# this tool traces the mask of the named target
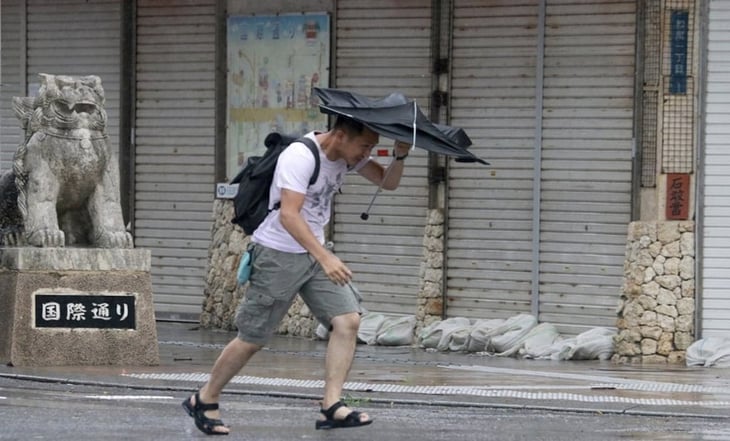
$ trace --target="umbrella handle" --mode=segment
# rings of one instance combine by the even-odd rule
[[[366,221],[369,219],[369,214],[372,207],[376,198],[381,191],[383,183],[386,181],[391,169],[389,166],[386,170],[386,172],[370,202],[365,212],[361,213],[361,220]],[[417,105],[415,99],[413,102],[413,108],[414,110],[412,127],[413,125],[413,134],[411,146],[412,151],[415,147],[416,138],[417,122],[417,114],[418,110]]]
[[[381,191],[382,189],[382,183],[386,180],[390,170],[390,166],[386,171],[386,173],[373,196],[372,197],[370,202],[365,212],[361,213],[361,217],[360,215],[361,220],[366,221],[369,219],[369,213],[371,209],[376,198]]]
[[[366,222],[369,218],[369,213],[373,205],[375,200],[378,195],[382,190],[382,185],[387,179],[391,171],[392,167],[388,166],[382,179],[379,184],[377,189],[372,198],[365,212],[361,213],[360,219]]]

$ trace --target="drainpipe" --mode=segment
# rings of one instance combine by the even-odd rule
[[[637,11],[635,37],[635,57],[633,123],[632,156],[632,168],[631,221],[637,221],[641,220],[641,190],[643,155],[643,148],[642,141],[644,133],[643,121],[644,115],[644,100],[643,96],[644,90],[645,73],[644,64],[645,59],[646,17],[646,8],[639,4]]]
[[[535,101],[535,126],[533,184],[533,200],[532,259],[533,263],[531,289],[531,312],[535,317],[539,317],[539,295],[540,273],[540,234],[541,228],[540,219],[541,197],[542,133],[542,123],[543,101],[545,32],[546,10],[546,0],[541,0],[539,6],[538,27],[537,34],[538,38],[537,46]]]
[[[217,0],[216,7],[215,56],[215,96],[216,100],[215,109],[214,160],[214,183],[227,182],[226,151],[227,100],[227,4],[226,0]]]
[[[699,30],[698,91],[698,110],[695,114],[696,122],[695,141],[697,146],[695,162],[697,169],[695,187],[695,305],[694,328],[694,337],[696,341],[702,338],[702,319],[703,279],[702,275],[703,267],[703,242],[702,238],[704,234],[704,205],[705,197],[703,184],[705,175],[705,126],[706,122],[705,113],[707,81],[707,77],[709,18],[709,2],[699,2]]]
[[[120,192],[120,203],[125,224],[129,226],[129,231],[134,233],[135,223],[135,162],[136,152],[135,135],[136,101],[136,14],[137,1],[122,1],[120,62],[120,113],[119,146]]]
[[[432,0],[431,52],[432,56],[432,92],[430,101],[429,118],[434,122],[449,121],[450,98],[449,92],[451,73],[451,65],[450,60],[452,40],[453,0]],[[448,229],[448,160],[436,154],[429,152],[428,157],[429,210],[442,208],[444,218],[442,244],[442,282],[441,287],[442,303],[441,318],[445,319],[447,315],[447,261],[448,241],[447,237]]]

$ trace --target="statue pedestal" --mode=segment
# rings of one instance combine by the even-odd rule
[[[61,248],[24,248],[0,248],[0,362],[9,362],[16,366],[91,365],[159,365],[159,355],[150,277],[151,255],[149,250],[137,249]]]

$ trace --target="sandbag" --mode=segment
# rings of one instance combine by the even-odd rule
[[[462,352],[467,350],[470,334],[472,327],[471,325],[469,326],[465,326],[452,332],[448,341],[448,345],[447,350],[457,352]]]
[[[384,320],[379,328],[376,338],[376,343],[380,345],[395,346],[409,345],[413,343],[413,337],[416,320],[416,316],[412,315],[411,316],[395,317],[388,318]]]
[[[386,319],[386,316],[382,314],[369,312],[361,317],[360,325],[357,336],[358,342],[370,345],[376,344],[377,334],[383,323]]]
[[[467,344],[466,351],[471,352],[482,352],[486,351],[490,344],[492,336],[496,335],[495,330],[506,321],[503,319],[479,319],[472,326]]]
[[[689,346],[686,351],[686,362],[687,366],[720,367],[730,367],[730,338],[712,337],[708,337],[696,341]]]
[[[558,360],[609,360],[614,351],[614,341],[615,331],[599,327],[593,328],[572,338],[557,342],[553,345],[551,359]]]
[[[471,323],[469,319],[461,317],[456,317],[432,323],[422,330],[419,336],[420,346],[424,348],[433,348],[442,351],[448,350],[450,342],[451,336],[454,332],[471,327]]]
[[[561,338],[558,330],[555,325],[548,323],[541,323],[532,329],[523,339],[514,355],[526,358],[538,359],[539,358],[549,358],[551,346]]]
[[[557,340],[548,348],[547,353],[544,358],[548,358],[552,360],[569,360],[572,355],[572,352],[576,345],[576,337],[570,337]]]
[[[437,328],[443,321],[436,321],[427,326],[423,327],[417,337],[419,347],[427,349],[435,349],[439,342],[441,337],[441,333],[437,332]]]
[[[572,359],[575,360],[606,360],[610,359],[614,352],[614,338],[616,332],[606,328],[597,327],[589,330],[576,336],[576,347]]]
[[[537,325],[537,318],[528,314],[519,314],[508,319],[500,326],[494,330],[497,334],[492,337],[490,344],[486,350],[498,353],[502,353],[508,351],[520,342],[520,341],[531,329]]]

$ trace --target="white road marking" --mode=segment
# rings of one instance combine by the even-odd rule
[[[591,386],[595,388],[611,388],[631,390],[640,390],[660,392],[688,392],[709,393],[730,395],[730,387],[704,385],[700,384],[687,384],[630,379],[617,377],[569,373],[561,372],[503,368],[484,366],[462,365],[441,365],[440,368],[473,372],[482,372],[498,374],[506,376],[531,376],[549,378],[556,378],[568,380],[576,380],[597,383]]]
[[[109,400],[172,400],[176,398],[172,396],[142,395],[88,395],[84,397],[88,399]]]
[[[417,386],[382,383],[364,383],[348,382],[343,385],[345,390],[377,392],[435,395],[457,395],[476,396],[488,398],[515,398],[531,400],[553,400],[566,401],[612,403],[655,406],[687,406],[730,407],[730,401],[712,400],[684,400],[661,398],[637,398],[612,395],[608,394],[600,396],[565,393],[539,392],[529,392],[507,389],[494,389],[481,386]],[[240,384],[321,389],[325,383],[320,380],[303,380],[280,378],[270,378],[247,376],[236,376],[230,382],[234,384]],[[199,383],[207,381],[209,374],[153,373],[124,375],[132,378],[183,381],[189,381]],[[618,383],[609,385],[603,384],[607,392],[623,384]]]

